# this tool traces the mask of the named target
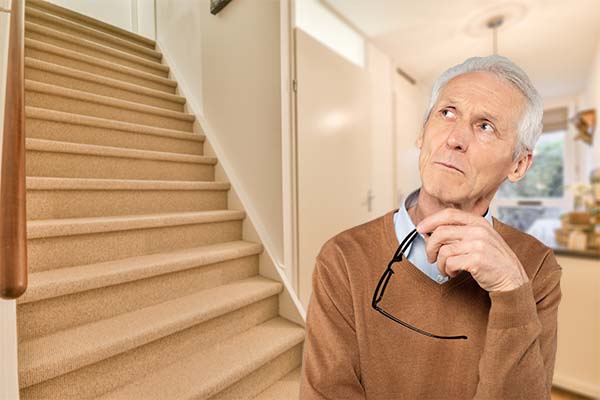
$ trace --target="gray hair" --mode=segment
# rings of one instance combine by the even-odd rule
[[[490,55],[486,57],[472,57],[459,64],[448,69],[440,75],[433,85],[430,101],[424,116],[423,127],[427,121],[441,91],[451,79],[466,73],[482,71],[493,73],[516,86],[526,98],[526,105],[517,129],[517,142],[513,151],[513,162],[529,150],[533,151],[538,139],[542,132],[543,100],[525,72],[506,57],[498,55]]]

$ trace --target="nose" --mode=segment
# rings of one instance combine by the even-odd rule
[[[461,151],[466,151],[468,147],[468,138],[471,133],[470,130],[470,125],[467,123],[463,123],[458,119],[448,134],[446,144],[449,149],[453,149]]]

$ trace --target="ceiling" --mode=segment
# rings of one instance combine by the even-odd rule
[[[506,56],[526,71],[543,97],[548,98],[581,93],[584,89],[594,56],[597,42],[600,36],[600,0],[456,0],[449,2],[437,0],[320,0],[371,40],[373,44],[393,58],[397,66],[429,90],[435,79],[447,68],[460,63],[470,56],[485,56],[493,53],[493,32],[484,26],[488,18],[504,11],[506,18],[504,24],[497,28],[498,54]]]

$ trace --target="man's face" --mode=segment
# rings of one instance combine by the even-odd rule
[[[471,72],[457,77],[448,82],[431,111],[421,136],[416,143],[420,150],[419,166],[423,188],[427,193],[443,202],[469,207],[483,197],[491,198],[501,184],[514,169],[516,164],[512,160],[512,153],[517,140],[517,128],[526,99],[516,87],[489,72]],[[451,164],[461,171],[440,164]]]

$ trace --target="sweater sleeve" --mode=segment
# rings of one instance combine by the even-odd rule
[[[336,262],[326,264],[318,257],[312,277],[312,293],[307,312],[306,329],[300,385],[300,400],[351,399],[355,400],[366,399],[365,391],[360,381],[360,369],[352,298],[344,268]]]
[[[479,362],[479,380],[474,400],[504,399],[529,399],[550,400],[557,344],[557,322],[558,308],[561,297],[560,281],[562,270],[551,249],[546,255],[538,272],[539,279],[530,280],[516,289],[503,292],[489,292],[491,303],[483,353]]]

